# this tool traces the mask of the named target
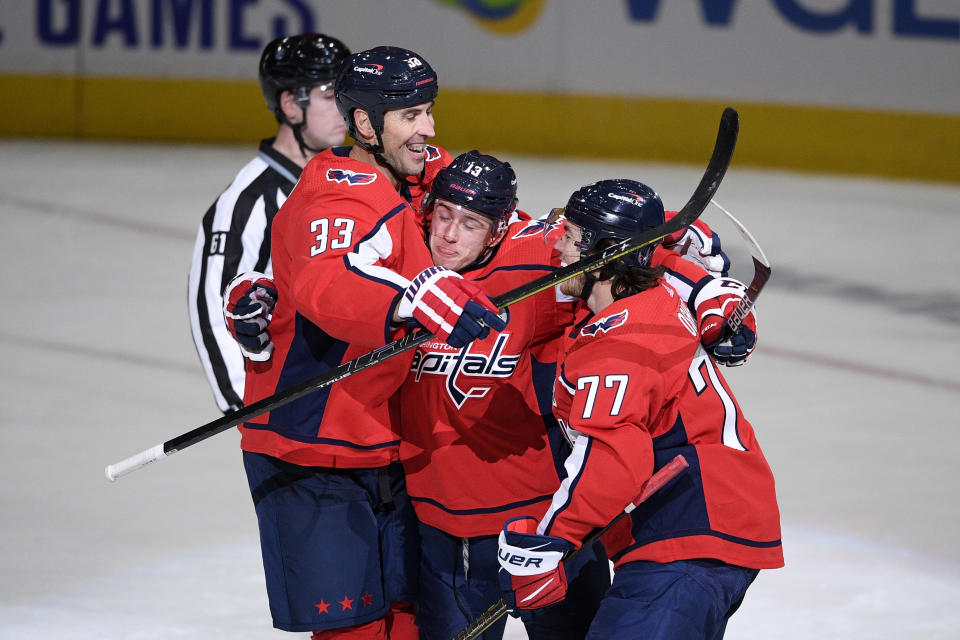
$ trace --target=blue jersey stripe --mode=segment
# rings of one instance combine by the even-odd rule
[[[496,513],[527,506],[541,502],[548,501],[552,498],[552,494],[548,494],[521,501],[499,505],[494,507],[465,509],[452,509],[433,499],[411,495],[409,496],[411,501],[428,504],[452,515],[474,515]]]

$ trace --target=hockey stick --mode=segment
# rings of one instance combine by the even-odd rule
[[[602,252],[568,265],[493,298],[493,302],[498,308],[503,309],[572,278],[600,267],[609,262],[655,242],[689,225],[699,217],[717,190],[731,160],[739,130],[739,116],[735,110],[728,107],[723,112],[713,152],[704,174],[690,199],[675,217],[660,226],[611,246]],[[105,473],[108,480],[113,481],[126,474],[286,404],[435,338],[431,332],[421,331],[411,334],[243,408],[106,467]]]
[[[739,220],[715,200],[710,201],[727,216],[734,225],[745,242],[752,257],[755,269],[753,278],[744,295],[727,321],[726,336],[730,336],[737,332],[745,318],[755,304],[756,299],[770,277],[771,269],[768,259],[752,235]]]
[[[566,564],[582,551],[590,547],[618,522],[690,466],[682,455],[678,455],[651,476],[641,489],[631,500],[624,509],[605,526],[591,533],[583,540],[580,548],[568,554],[562,561]],[[453,638],[451,640],[470,640],[474,639],[508,612],[508,608],[505,601],[501,598]]]

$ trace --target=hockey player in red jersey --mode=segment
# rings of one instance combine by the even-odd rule
[[[432,108],[437,92],[437,77],[429,64],[414,52],[394,47],[378,47],[349,56],[335,82],[335,101],[356,144],[349,148],[332,148],[315,156],[272,223],[272,257],[277,299],[270,326],[274,347],[270,360],[249,363],[244,399],[247,405],[323,372],[391,340],[410,323],[418,323],[455,347],[505,326],[480,286],[433,266],[412,201],[448,155],[426,142],[434,134]],[[405,377],[411,358],[399,357],[242,424],[241,448],[259,523],[268,594],[275,627],[290,631],[314,631],[314,638],[417,638],[412,604],[415,599],[418,542],[414,515],[407,496],[400,466],[396,411],[390,400]]]
[[[402,455],[409,493],[419,518],[422,545],[418,623],[422,640],[448,640],[500,598],[495,540],[505,519],[521,515],[543,515],[560,480],[556,460],[563,460],[560,431],[551,413],[552,384],[560,339],[573,319],[573,300],[559,301],[553,289],[510,306],[508,328],[456,350],[438,340],[419,346],[401,393]],[[516,176],[509,164],[472,150],[459,156],[437,175],[424,204],[424,217],[430,220],[429,245],[434,262],[483,285],[490,295],[501,294],[559,267],[558,255],[542,238],[546,224],[516,210]],[[608,563],[600,547],[583,555],[571,572],[571,590],[576,596],[563,605],[524,618],[528,638],[558,640],[583,638],[609,581]],[[505,620],[484,632],[487,640],[502,637]]]
[[[663,267],[649,267],[656,251],[646,248],[563,285],[563,291],[584,297],[593,315],[573,329],[554,387],[555,412],[572,444],[572,452],[565,462],[567,474],[542,519],[523,517],[506,522],[498,544],[505,598],[514,609],[537,608],[564,600],[566,579],[560,559],[594,530],[615,518],[652,473],[679,453],[687,458],[689,471],[636,509],[603,537],[604,544],[615,565],[615,576],[591,626],[588,638],[648,639],[719,638],[759,570],[783,566],[778,510],[773,477],[751,427],[701,340],[716,314],[702,313],[698,323],[682,295],[665,281]],[[604,180],[574,192],[565,208],[564,234],[556,246],[567,262],[664,222],[661,198],[647,186],[631,180]],[[724,310],[723,295],[715,302],[701,300],[702,306]]]

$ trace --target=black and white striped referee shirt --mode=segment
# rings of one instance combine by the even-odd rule
[[[244,364],[240,349],[227,330],[222,312],[222,296],[224,288],[235,275],[248,271],[258,271],[272,276],[271,245],[271,225],[273,218],[294,187],[302,169],[272,147],[274,139],[267,139],[260,142],[258,155],[239,172],[233,181],[204,215],[194,249],[188,283],[189,311],[192,333],[204,370],[212,387],[218,407],[225,413],[241,408],[244,388]]]

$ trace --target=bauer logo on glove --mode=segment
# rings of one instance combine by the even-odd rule
[[[567,580],[562,560],[574,548],[571,543],[561,538],[536,534],[537,519],[528,516],[512,519],[506,523],[498,541],[498,557],[501,568],[499,579],[504,600],[516,616],[518,610],[531,610],[555,604],[566,598]]]
[[[700,320],[700,331],[701,342],[717,363],[727,366],[738,366],[744,364],[756,346],[756,319],[755,310],[751,309],[743,319],[737,331],[730,333],[728,323],[746,291],[746,287],[737,280],[731,278],[715,279],[702,288],[697,295],[695,303]]]

